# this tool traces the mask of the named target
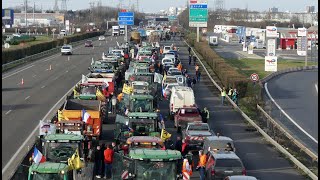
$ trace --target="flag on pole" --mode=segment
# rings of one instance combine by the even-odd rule
[[[83,109],[82,112],[82,122],[83,120],[86,124],[87,123],[91,120],[91,116],[87,111]]]
[[[84,83],[88,81],[88,78],[84,75],[82,75],[82,81],[80,82]]]
[[[46,161],[46,159],[40,151],[35,147],[34,148],[33,157],[33,161],[37,164],[42,163]]]
[[[70,170],[77,170],[83,168],[84,166],[83,162],[80,159],[79,153],[77,148],[74,154],[73,154],[71,158],[68,159],[68,165]]]
[[[168,133],[165,129],[162,129],[161,132],[161,136],[160,136],[163,141],[164,141],[172,136],[170,135],[172,134]]]
[[[65,116],[64,116],[62,111],[60,110],[58,110],[58,121],[65,120],[70,120]]]
[[[96,94],[98,100],[105,102],[106,100],[106,98],[99,89],[97,89]]]

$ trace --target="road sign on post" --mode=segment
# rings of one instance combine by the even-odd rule
[[[265,56],[265,71],[272,71],[276,72],[277,70],[277,57],[275,56]]]
[[[118,15],[118,24],[121,25],[134,25],[134,13],[132,12],[119,12]]]
[[[267,56],[275,56],[276,54],[276,39],[268,39],[267,42]]]
[[[207,0],[190,0],[189,3],[189,27],[207,27],[208,13],[208,7]]]
[[[254,82],[258,81],[259,79],[259,75],[255,73],[254,73],[250,75],[250,79]]]
[[[130,25],[134,25],[134,13],[132,12],[126,12],[126,10],[120,10],[122,11],[118,13],[118,24],[121,25],[125,25],[125,35],[124,40],[127,41],[127,26]]]
[[[208,13],[208,7],[207,0],[189,0],[189,27],[196,27],[197,29],[197,42],[199,42],[199,28],[202,27],[207,27]]]

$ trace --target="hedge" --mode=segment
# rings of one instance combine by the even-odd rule
[[[25,46],[12,49],[2,49],[2,65],[22,58],[48,50],[61,46],[65,44],[82,40],[89,38],[98,36],[104,34],[104,31],[100,31],[98,32],[91,32],[69,36],[67,36],[62,39],[57,39],[50,41],[45,42],[41,42],[37,44],[29,45],[25,45]]]
[[[196,37],[194,33],[189,33],[186,37],[187,42],[192,46],[194,46],[195,50],[201,55],[206,62],[212,69],[218,77],[223,85],[227,89],[230,87],[236,88],[239,93],[239,97],[243,97],[246,96],[247,88],[249,80],[244,76],[237,71],[237,69],[233,68],[233,67],[224,61],[226,60],[222,58],[213,50],[212,50],[207,41],[201,42],[196,42]]]

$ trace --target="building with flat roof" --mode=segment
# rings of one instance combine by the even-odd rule
[[[37,26],[44,27],[53,25],[64,24],[65,18],[64,14],[58,13],[28,13],[27,16],[27,25],[30,26]],[[22,27],[26,26],[25,17],[25,13],[15,13],[14,19],[14,23],[13,27]]]

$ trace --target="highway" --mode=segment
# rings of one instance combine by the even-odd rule
[[[291,134],[298,138],[301,142],[311,149],[314,153],[318,154],[318,94],[317,90],[318,80],[318,70],[308,71],[292,72],[281,75],[270,80],[267,84],[267,89],[271,97],[281,108],[288,116],[282,115],[281,119],[278,114],[281,113],[277,110],[276,106],[273,106],[272,111],[272,115],[290,131],[291,131]],[[299,128],[303,129],[305,132],[304,134]],[[298,125],[294,125],[293,121]]]
[[[88,68],[92,57],[96,58],[100,58],[103,50],[108,50],[108,46],[89,48],[84,48],[82,45],[71,58],[69,62],[66,56],[58,56],[48,60],[46,58],[24,66],[2,75],[3,89],[3,105],[2,116],[4,120],[2,132],[3,136],[3,150],[2,155],[4,158],[2,162],[3,167],[10,158],[38,123],[49,110],[74,84],[80,80],[82,74],[88,74],[87,66]],[[207,106],[211,114],[209,123],[214,132],[219,132],[223,135],[231,137],[235,141],[235,145],[237,149],[237,154],[242,160],[247,170],[248,175],[254,176],[261,180],[276,179],[287,179],[296,180],[305,179],[297,170],[272,147],[266,143],[256,131],[247,131],[248,128],[241,115],[233,110],[231,106],[220,106],[219,93],[213,86],[207,77],[202,73],[203,76],[201,82],[196,84],[194,88],[197,104],[201,109]],[[181,41],[171,41],[161,42],[161,45],[170,45],[173,43],[180,48],[180,57],[184,66],[188,71],[191,76],[195,76],[194,66],[188,66],[188,55],[187,46]],[[112,141],[114,124],[104,124],[102,133],[103,143]],[[174,141],[177,135],[176,131],[173,127],[173,122],[167,119],[166,124],[166,128],[172,135]],[[168,101],[161,101],[160,107],[162,113],[165,117],[168,112]],[[199,179],[199,173],[195,171],[192,179]],[[24,78],[24,86],[18,85],[22,77]],[[47,70],[51,63],[53,70]],[[111,45],[115,44],[115,40],[113,40]],[[96,45],[100,42],[93,42]]]
[[[114,37],[112,42],[111,37],[107,37],[107,44],[104,40],[103,42],[94,41],[95,48],[85,47],[82,45],[74,48],[74,54],[70,56],[69,61],[67,56],[62,56],[58,54],[45,58],[39,60],[14,69],[2,74],[2,119],[4,120],[2,123],[2,168],[6,165],[9,160],[41,120],[58,100],[81,79],[81,74],[87,74],[90,63],[92,58],[96,59],[101,57],[102,52],[108,50],[109,45],[116,46],[116,41]],[[22,86],[21,82],[22,77],[24,82]],[[52,70],[49,69],[51,64]]]
[[[210,80],[206,77],[202,77],[201,81],[195,85],[194,89],[196,102],[200,109],[207,107],[210,112],[210,117],[209,124],[215,133],[219,132],[221,134],[232,138],[235,142],[235,146],[237,150],[237,155],[242,159],[248,175],[252,175],[261,180],[268,180],[272,179],[276,180],[285,179],[306,179],[300,175],[296,169],[292,167],[289,161],[280,156],[278,152],[264,141],[259,133],[255,131],[247,131],[248,128],[245,121],[239,113],[233,110],[231,106],[221,106],[220,93],[213,85]],[[176,45],[181,48],[179,53],[183,64],[191,76],[195,76],[195,71],[194,66],[188,66],[188,55],[187,46],[179,40]],[[169,122],[169,132],[174,132],[177,130],[173,128],[173,122]],[[165,45],[171,44],[173,42],[166,42]],[[166,111],[167,113],[168,104],[166,104]],[[203,76],[204,76],[205,72],[201,71]]]

